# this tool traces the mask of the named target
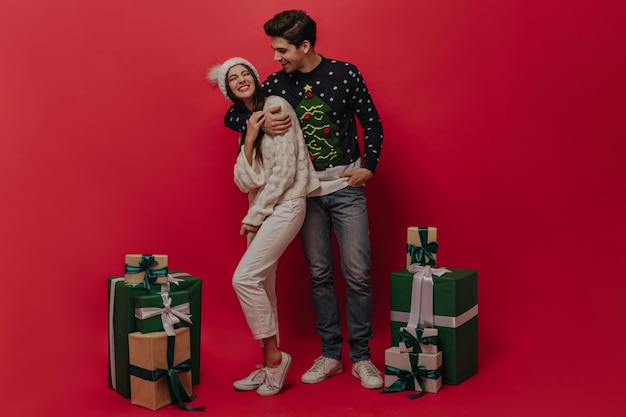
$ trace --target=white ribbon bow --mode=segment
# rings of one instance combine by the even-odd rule
[[[414,274],[413,279],[412,286],[411,303],[409,319],[407,327],[411,328],[424,327],[434,327],[433,299],[434,291],[434,284],[431,275],[440,276],[451,271],[445,268],[432,268],[428,265],[411,264],[407,269]]]
[[[177,278],[175,277],[177,276],[181,276],[181,274],[176,274],[176,276],[175,275],[171,274],[168,274],[167,277],[167,281],[168,283],[172,283],[176,285],[179,285],[179,282],[183,280]]]
[[[180,323],[181,319],[186,322],[191,324],[192,322],[190,316],[190,306],[188,302],[174,307],[171,307],[172,300],[168,293],[166,292],[161,293],[163,301],[163,308],[153,307],[135,308],[135,317],[139,319],[145,319],[160,315],[164,330],[168,336],[175,336],[174,325]]]

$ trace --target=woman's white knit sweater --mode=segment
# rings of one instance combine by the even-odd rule
[[[247,214],[243,219],[242,223],[257,226],[261,225],[266,217],[272,214],[274,206],[279,202],[299,197],[305,197],[311,192],[319,188],[320,184],[309,155],[297,115],[289,103],[281,97],[275,96],[270,96],[265,100],[264,111],[279,104],[282,108],[281,113],[289,114],[292,122],[291,127],[286,134],[274,136],[265,135],[262,139],[261,148],[262,162],[256,156],[256,151],[253,152],[252,164],[250,165],[245,157],[242,147],[234,167],[234,179],[241,191],[248,193],[250,205]]]

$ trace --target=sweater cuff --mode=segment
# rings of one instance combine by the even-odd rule
[[[367,169],[374,173],[378,162],[376,159],[365,159],[363,164],[362,167]]]
[[[248,224],[252,226],[261,226],[264,220],[264,218],[260,213],[256,213],[253,215],[247,215],[242,221],[242,223]]]

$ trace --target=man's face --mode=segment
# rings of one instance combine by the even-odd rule
[[[298,49],[292,44],[288,42],[285,38],[279,37],[272,37],[271,42],[272,49],[274,50],[274,60],[279,62],[288,74],[300,69],[303,65],[304,52],[303,43]]]

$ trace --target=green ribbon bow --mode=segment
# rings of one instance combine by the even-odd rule
[[[411,399],[415,399],[421,397],[424,393],[424,383],[422,378],[435,379],[439,378],[442,374],[442,368],[440,367],[435,370],[428,370],[425,366],[417,366],[419,354],[413,353],[408,353],[412,370],[406,370],[387,365],[385,367],[385,374],[390,375],[397,376],[398,380],[393,383],[386,389],[381,392],[383,393],[400,392],[406,390],[410,390],[415,391],[415,381],[417,381],[421,389],[421,391],[416,394],[410,394],[407,396]]]
[[[164,369],[158,368],[152,371],[132,365],[130,365],[130,374],[149,381],[155,381],[166,375],[171,398],[174,399],[180,408],[190,411],[204,411],[205,406],[193,407],[184,404],[195,399],[195,395],[189,396],[186,392],[177,374],[179,373],[191,371],[191,359],[186,360],[174,367],[173,364],[175,341],[175,336],[168,336],[167,344],[167,359],[168,369]]]
[[[167,276],[168,270],[167,266],[156,268],[150,268],[153,266],[158,264],[154,258],[154,256],[149,254],[143,255],[139,264],[125,264],[125,273],[130,274],[145,272],[143,283],[143,288],[148,289],[156,282],[157,278]]]
[[[422,350],[420,344],[431,345],[438,345],[438,336],[422,336],[424,329],[420,327],[416,328],[416,333],[417,337],[414,336],[409,332],[405,329],[402,329],[400,333],[399,340],[400,343],[404,343],[407,348],[413,348],[413,353],[422,353]]]
[[[418,228],[421,243],[421,247],[410,244],[407,244],[407,252],[411,258],[411,264],[416,263],[420,265],[429,265],[434,267],[436,264],[434,257],[437,251],[439,245],[438,242],[427,242],[428,236],[428,228]]]

